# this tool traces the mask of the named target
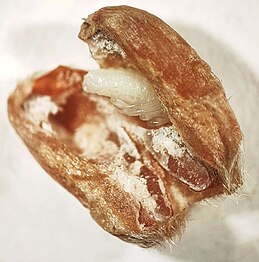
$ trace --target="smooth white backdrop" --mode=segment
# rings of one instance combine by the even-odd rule
[[[157,262],[174,261],[242,261],[251,262],[259,260],[259,160],[259,141],[258,137],[259,123],[259,50],[259,2],[255,0],[240,1],[234,0],[211,0],[189,1],[162,0],[122,1],[110,0],[102,1],[62,0],[58,1],[20,0],[1,1],[0,16],[0,230],[0,262],[37,261],[54,261],[142,261]],[[222,81],[231,104],[240,122],[245,138],[244,148],[245,152],[244,160],[246,173],[246,180],[243,192],[229,199],[218,199],[197,205],[193,210],[185,233],[180,243],[169,253],[165,251],[144,250],[116,239],[105,232],[92,220],[87,211],[76,199],[57,184],[42,170],[32,157],[9,124],[6,111],[6,99],[18,81],[35,71],[51,69],[60,64],[70,65],[86,69],[96,67],[89,54],[88,49],[77,37],[82,18],[105,5],[132,5],[154,13],[175,28],[199,53],[211,65],[213,70]]]

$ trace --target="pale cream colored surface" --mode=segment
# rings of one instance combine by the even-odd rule
[[[259,159],[259,82],[258,78],[259,70],[259,5],[258,1],[214,0],[190,1],[155,0],[109,1],[74,1],[70,0],[54,1],[10,0],[1,2],[0,17],[0,200],[0,261],[116,261],[202,261],[259,261],[259,255]],[[74,198],[49,177],[34,160],[8,123],[6,111],[6,101],[9,93],[14,87],[17,81],[38,70],[50,69],[60,64],[71,65],[84,68],[96,68],[95,64],[90,58],[87,48],[77,37],[82,18],[103,5],[128,4],[148,10],[165,20],[177,30],[199,53],[212,67],[214,71],[223,82],[231,104],[239,120],[245,136],[245,158],[247,178],[244,193],[227,200],[219,199],[198,205],[193,211],[183,238],[171,254],[142,249],[123,242],[109,235],[93,222],[85,208]]]

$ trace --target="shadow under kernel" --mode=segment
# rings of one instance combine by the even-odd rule
[[[207,33],[198,28],[175,23],[169,24],[195,49],[203,60],[207,62],[223,84],[230,104],[236,114],[245,138],[245,168],[249,174],[247,183],[254,185],[254,189],[259,183],[259,178],[257,174],[259,169],[257,155],[252,152],[256,150],[259,151],[259,145],[257,142],[257,131],[251,131],[251,127],[255,128],[255,121],[259,124],[259,107],[257,102],[259,95],[259,83],[254,74],[244,62],[231,48],[219,40],[212,37]],[[242,241],[242,236],[237,237],[238,234],[233,233],[233,229],[227,221],[227,217],[257,211],[259,212],[259,192],[257,191],[252,195],[247,194],[247,198],[241,199],[237,205],[233,200],[218,200],[218,207],[198,205],[194,209],[191,215],[192,220],[187,223],[187,228],[182,239],[169,256],[179,258],[183,261],[197,262],[242,261],[250,262],[259,260],[259,252],[258,248],[259,240],[248,242]],[[240,229],[236,228],[237,233]],[[259,130],[259,125],[256,129]]]

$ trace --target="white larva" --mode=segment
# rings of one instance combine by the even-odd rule
[[[139,116],[140,120],[146,121],[153,126],[159,126],[169,122],[167,115],[153,88],[145,78],[132,70],[119,68],[121,69],[106,69],[92,70],[87,73],[84,78],[83,89],[86,92],[92,93],[104,96],[110,97],[110,101],[123,113],[132,116]]]

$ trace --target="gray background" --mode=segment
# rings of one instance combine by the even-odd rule
[[[164,0],[118,1],[66,0],[54,1],[16,0],[1,1],[0,16],[0,190],[0,261],[113,261],[147,261],[151,262],[180,261],[259,261],[259,193],[258,189],[259,175],[259,141],[258,137],[259,127],[259,83],[258,79],[259,67],[259,37],[258,33],[259,23],[259,1],[246,1],[226,0],[174,1]],[[83,18],[104,5],[128,4],[150,11],[163,19],[176,29],[199,53],[212,67],[225,86],[227,95],[240,123],[245,136],[244,155],[246,183],[242,192],[230,198],[223,198],[201,203],[194,207],[185,234],[176,247],[164,251],[145,250],[123,242],[104,232],[90,217],[87,210],[74,198],[49,177],[33,159],[8,122],[6,110],[6,99],[18,81],[35,71],[51,69],[60,64],[71,65],[83,68],[92,68],[97,66],[91,59],[87,47],[76,38]]]

